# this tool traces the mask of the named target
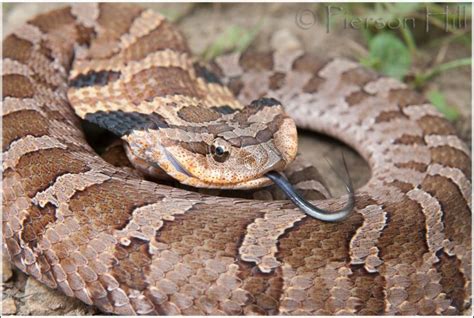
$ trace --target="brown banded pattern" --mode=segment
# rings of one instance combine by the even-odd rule
[[[234,54],[220,57],[203,69],[196,66],[180,33],[166,19],[150,10],[126,4],[88,4],[64,8],[37,16],[5,38],[3,45],[3,205],[2,234],[6,254],[17,267],[42,282],[103,311],[118,314],[301,314],[360,314],[443,315],[469,313],[471,292],[471,162],[469,150],[456,136],[454,128],[424,98],[396,80],[381,77],[349,60],[322,60],[302,51]],[[290,164],[296,152],[295,139],[278,137],[282,130],[293,130],[292,117],[298,126],[334,136],[357,149],[372,167],[372,177],[357,191],[355,212],[340,224],[323,223],[306,217],[286,201],[265,201],[219,197],[170,187],[143,180],[105,162],[87,145],[71,103],[81,119],[90,116],[108,127],[128,119],[131,127],[115,131],[141,156],[147,150],[140,145],[166,143],[176,157],[186,157],[184,168],[172,176],[185,182],[187,173],[201,171],[190,164],[204,159],[215,137],[225,140],[241,151],[254,151],[259,147]],[[345,198],[328,199],[326,187],[305,177],[316,173],[307,166],[290,167],[290,180],[303,191],[312,191],[318,206],[335,210],[344,204]],[[161,152],[156,157],[164,171],[170,163]],[[224,175],[212,176],[215,187],[222,187]],[[247,161],[230,162],[241,173]],[[250,177],[245,182],[250,187],[264,184]]]

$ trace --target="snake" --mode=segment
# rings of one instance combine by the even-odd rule
[[[323,60],[301,49],[229,53],[206,64],[193,57],[180,31],[158,13],[135,5],[88,3],[61,8],[36,16],[3,39],[2,151],[3,185],[2,239],[5,253],[13,265],[45,285],[108,313],[120,314],[223,315],[252,314],[315,315],[349,314],[366,315],[442,315],[461,314],[470,311],[471,285],[471,153],[448,120],[420,94],[398,80],[377,74],[352,60],[337,58]],[[284,171],[296,157],[297,127],[329,135],[354,148],[370,164],[371,179],[356,191],[353,211],[341,222],[325,222],[304,214],[288,200],[269,201],[219,196],[172,187],[139,177],[102,159],[86,140],[82,126],[87,120],[117,135],[130,162],[140,173],[164,179],[168,177],[190,187],[257,190],[272,183],[268,171]],[[348,197],[322,197],[312,202],[321,209],[335,210],[343,207]],[[294,172],[302,178],[309,174],[308,166]],[[307,182],[308,189],[318,184]]]

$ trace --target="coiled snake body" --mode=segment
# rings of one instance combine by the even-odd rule
[[[6,253],[17,267],[47,285],[110,313],[125,314],[457,314],[470,308],[471,270],[471,154],[447,120],[421,97],[396,80],[379,76],[350,61],[337,59],[325,63],[301,51],[226,55],[207,66],[192,62],[180,34],[158,14],[140,7],[111,4],[90,4],[59,9],[36,17],[3,40],[3,240]],[[326,223],[307,217],[287,201],[260,201],[209,196],[144,181],[104,162],[85,141],[76,112],[80,117],[99,124],[120,135],[128,143],[127,153],[137,168],[156,174],[165,172],[186,184],[211,187],[249,188],[269,183],[262,175],[270,169],[283,169],[296,155],[296,134],[291,116],[299,127],[322,132],[338,138],[357,149],[369,163],[373,174],[367,184],[356,191],[356,209],[341,223]],[[342,207],[345,199],[320,200],[317,205],[332,210]],[[163,142],[166,149],[150,154],[143,145]],[[205,169],[211,157],[221,165]],[[209,141],[205,136],[226,136]],[[150,165],[150,157],[160,164]]]

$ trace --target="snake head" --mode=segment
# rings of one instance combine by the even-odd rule
[[[184,184],[204,188],[237,189],[250,189],[268,185],[272,183],[264,174],[269,171],[281,171],[295,158],[297,149],[297,134],[295,122],[287,115],[279,102],[271,98],[261,98],[240,109],[224,106],[207,108],[200,105],[184,106],[179,109],[158,115],[154,114],[156,128],[148,125],[146,129],[134,130],[123,138],[126,142],[127,153],[133,164],[139,169],[153,175],[160,175],[164,173]]]

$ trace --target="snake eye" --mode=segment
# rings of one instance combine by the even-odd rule
[[[224,149],[221,147],[219,146],[215,148],[215,155],[220,156],[222,156],[224,153]]]
[[[222,162],[226,161],[229,156],[229,151],[227,151],[224,147],[220,145],[216,146],[212,145],[214,146],[211,146],[211,153],[215,161],[216,160],[218,162]]]

